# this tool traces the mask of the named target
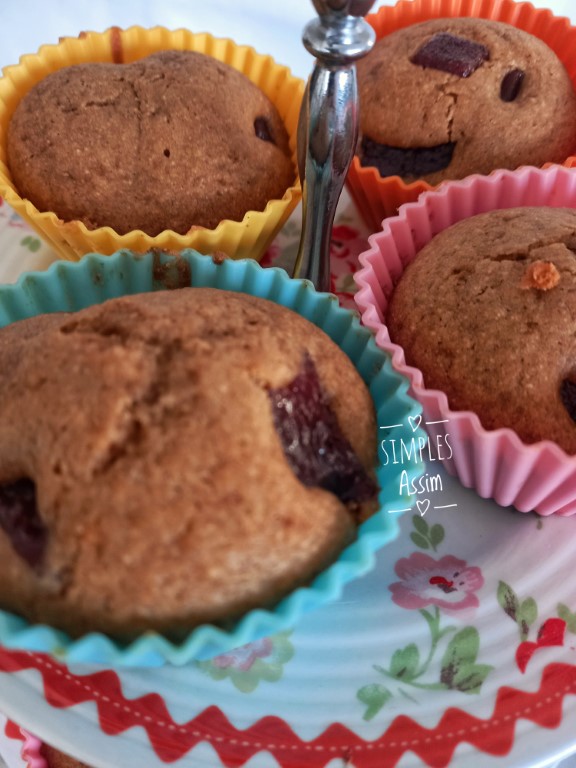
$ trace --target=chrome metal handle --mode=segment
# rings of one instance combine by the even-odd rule
[[[363,17],[372,7],[374,0],[312,0],[319,16],[305,27],[302,38],[306,49],[317,58],[307,85],[299,118],[298,135],[298,163],[303,192],[302,209],[302,233],[293,276],[311,280],[318,290],[327,291],[330,287],[330,238],[337,205],[355,149],[358,135],[358,95],[354,62],[369,52],[374,43],[375,33]]]

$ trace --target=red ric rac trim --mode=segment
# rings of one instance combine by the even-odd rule
[[[313,741],[302,741],[285,721],[275,717],[264,717],[245,730],[236,729],[219,708],[212,705],[186,724],[173,722],[161,696],[152,693],[133,700],[123,697],[120,678],[111,669],[77,678],[63,665],[42,654],[10,651],[0,648],[0,670],[8,673],[34,668],[42,673],[46,701],[54,707],[65,708],[86,701],[96,701],[101,730],[107,734],[117,735],[136,725],[145,729],[153,749],[162,761],[168,763],[179,760],[201,741],[212,744],[226,768],[239,768],[261,750],[270,751],[283,768],[324,768],[334,757],[353,761],[355,768],[393,768],[408,749],[415,753],[431,768],[447,768],[457,745],[464,741],[481,751],[494,755],[506,755],[513,746],[516,720],[528,719],[540,727],[555,728],[561,723],[563,696],[576,693],[576,666],[554,663],[545,667],[539,690],[531,694],[504,686],[498,691],[492,716],[485,721],[455,708],[446,710],[435,729],[426,729],[407,716],[398,716],[377,740],[365,741],[341,724],[332,724]]]

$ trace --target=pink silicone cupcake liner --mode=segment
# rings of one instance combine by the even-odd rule
[[[23,741],[21,752],[22,759],[28,768],[49,768],[45,758],[42,754],[42,743],[39,739],[23,729],[20,729]]]
[[[566,516],[576,513],[576,456],[568,454],[550,440],[526,445],[512,429],[485,430],[473,412],[451,410],[444,392],[426,388],[422,372],[406,364],[403,348],[391,341],[385,321],[386,307],[396,281],[421,248],[439,232],[464,218],[494,209],[527,206],[576,207],[576,171],[558,165],[545,169],[526,167],[513,171],[497,171],[487,176],[472,176],[462,181],[447,182],[438,190],[425,193],[416,202],[403,205],[396,216],[383,221],[383,230],[369,237],[370,248],[360,255],[361,268],[354,277],[359,289],[355,297],[364,324],[376,332],[376,343],[391,354],[393,366],[411,381],[411,393],[423,406],[423,421],[434,441],[438,435],[449,435],[453,456],[442,460],[447,472],[457,476],[464,486],[475,489],[480,496],[493,499],[503,506],[513,505],[522,512],[535,511],[542,515],[556,514]]]

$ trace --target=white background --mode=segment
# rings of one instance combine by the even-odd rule
[[[20,54],[35,52],[43,43],[57,43],[59,36],[74,36],[83,30],[102,31],[113,24],[123,27],[137,24],[148,26],[159,24],[171,28],[186,27],[196,32],[208,31],[217,36],[232,37],[236,42],[253,45],[259,52],[272,54],[279,63],[291,66],[295,74],[304,77],[308,74],[311,59],[300,44],[300,32],[305,23],[316,15],[310,0],[56,0],[0,0],[0,67],[17,62]],[[556,14],[576,18],[576,0],[549,0],[540,3],[536,0],[534,5],[550,8]],[[282,35],[270,35],[271,28],[284,30]],[[394,2],[377,0],[373,8]]]

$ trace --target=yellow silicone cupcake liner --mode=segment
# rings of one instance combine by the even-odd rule
[[[435,18],[475,17],[507,23],[539,38],[553,50],[563,64],[576,91],[576,29],[567,18],[556,16],[549,10],[535,8],[531,3],[512,0],[413,0],[400,0],[395,5],[382,7],[367,17],[376,34],[377,39],[408,26]],[[375,167],[361,165],[358,156],[354,156],[347,178],[347,187],[361,215],[372,230],[379,230],[383,219],[397,214],[401,205],[416,201],[421,193],[437,188],[422,180],[406,182],[398,176],[382,177]],[[572,168],[576,163],[576,154],[566,158],[562,165]]]
[[[160,27],[147,29],[135,26],[125,30],[113,27],[102,33],[81,33],[78,38],[63,38],[58,45],[43,45],[36,54],[22,56],[18,65],[5,67],[0,83],[0,196],[50,244],[62,259],[74,261],[86,253],[93,252],[109,255],[124,247],[140,253],[155,248],[179,251],[185,248],[193,248],[204,253],[222,252],[233,258],[251,258],[259,260],[300,199],[301,191],[296,169],[296,140],[298,117],[305,83],[292,75],[288,68],[277,64],[270,56],[259,54],[252,47],[238,45],[231,40],[181,29],[173,31]],[[73,64],[93,62],[129,63],[164,49],[192,50],[209,55],[239,70],[264,92],[276,107],[289,133],[295,177],[294,184],[287,189],[281,199],[269,201],[263,211],[248,211],[242,221],[222,220],[214,230],[194,226],[184,235],[168,230],[153,237],[139,230],[120,235],[108,226],[90,230],[80,221],[63,221],[53,212],[41,212],[29,201],[20,197],[11,178],[7,160],[6,145],[7,128],[18,103],[35,84],[52,72]]]

